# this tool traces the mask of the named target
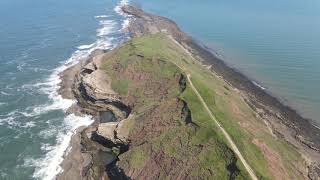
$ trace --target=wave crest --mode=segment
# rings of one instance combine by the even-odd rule
[[[69,59],[65,61],[62,65],[55,69],[53,72],[45,82],[35,84],[34,87],[40,90],[40,92],[48,95],[52,102],[51,104],[47,104],[40,106],[34,107],[24,114],[27,116],[35,116],[54,110],[61,110],[66,111],[74,102],[74,101],[62,98],[58,93],[61,81],[59,74],[68,68],[76,64],[82,59],[86,58],[94,51],[98,49],[108,50],[114,48],[120,40],[113,37],[114,34],[120,31],[118,22],[111,19],[110,20],[108,15],[94,16],[99,20],[100,28],[97,29],[97,40],[93,44],[79,46]],[[39,133],[44,138],[48,138],[55,134],[58,134],[54,146],[43,142],[41,149],[45,154],[42,158],[36,159],[30,159],[32,158],[25,159],[25,165],[36,167],[33,176],[34,178],[48,180],[54,179],[62,170],[60,166],[64,156],[68,150],[69,144],[73,135],[79,127],[90,125],[93,121],[90,116],[79,117],[72,114],[65,117],[63,123],[60,127],[52,127]],[[127,18],[121,10],[121,6],[128,4],[128,0],[123,0],[118,3],[114,10],[125,18],[121,24],[122,28],[129,23]]]

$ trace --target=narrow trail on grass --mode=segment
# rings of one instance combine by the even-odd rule
[[[222,132],[223,134],[226,138],[230,145],[232,149],[236,154],[239,158],[242,163],[252,179],[254,180],[258,180],[258,179],[254,172],[243,156],[229,134],[227,132],[220,123],[215,117],[200,94],[196,88],[193,84],[191,80],[191,76],[185,68],[172,61],[174,64],[187,74],[187,79],[192,89],[196,94],[198,98],[201,102],[205,108],[208,113],[210,117],[219,128]],[[183,46],[178,42],[171,36],[168,36],[172,41],[188,54],[192,59],[196,61],[192,54]]]
[[[189,74],[187,74],[187,78],[190,85],[192,89],[196,94],[198,98],[201,102],[205,108],[211,118],[216,124],[222,132],[231,146],[232,150],[234,151],[241,161],[249,174],[253,180],[258,180],[254,172],[250,166],[246,161],[240,152],[236,145],[233,141],[230,136],[218,121],[212,113],[211,111],[200,94],[196,88],[193,84],[190,78],[192,76]]]

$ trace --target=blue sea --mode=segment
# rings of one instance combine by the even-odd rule
[[[183,30],[202,42],[219,53],[228,64],[242,72],[249,77],[258,85],[280,99],[284,103],[293,107],[301,114],[305,117],[313,119],[315,123],[320,124],[320,98],[319,94],[320,90],[320,0],[244,0],[240,1],[228,0],[208,0],[196,1],[174,0],[154,0],[150,1],[142,0],[133,0],[131,2],[150,12],[171,18],[178,23]]]
[[[0,179],[19,179],[23,180],[30,179],[52,179],[62,170],[59,166],[68,147],[72,135],[78,127],[89,125],[93,120],[89,117],[78,117],[74,115],[65,115],[65,111],[75,102],[63,98],[56,93],[60,82],[59,73],[86,57],[96,49],[111,49],[127,37],[120,30],[127,22],[119,7],[127,1],[109,0],[82,1],[74,0],[35,0],[31,1],[17,0],[0,0],[0,7],[0,136]]]
[[[128,18],[120,12],[118,7],[129,2],[122,0],[94,0],[90,1],[68,0],[35,0],[31,1],[17,0],[0,0],[0,163],[0,179],[54,179],[55,175],[61,171],[59,165],[68,149],[69,140],[77,127],[89,125],[93,120],[89,117],[78,117],[74,115],[65,115],[66,109],[72,105],[73,101],[61,98],[57,93],[60,81],[59,73],[87,56],[95,49],[111,49],[128,37],[120,31],[128,22]],[[184,1],[155,0],[151,1],[141,0],[132,0],[128,3],[137,5],[150,12],[169,17],[178,23],[183,30],[189,33],[198,40],[217,51],[229,65],[238,69],[252,79],[255,83],[281,99],[285,103],[291,105],[306,117],[314,119],[315,123],[320,123],[320,61],[320,0],[277,0],[247,0],[239,1],[223,0]]]

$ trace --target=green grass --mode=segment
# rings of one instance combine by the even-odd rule
[[[188,85],[187,88],[184,92],[180,97],[187,102],[190,109],[192,113],[193,122],[199,125],[199,129],[193,134],[191,141],[192,145],[201,145],[210,144],[210,148],[207,148],[199,154],[195,156],[200,165],[198,169],[194,169],[192,173],[196,178],[203,173],[204,169],[212,169],[219,173],[214,174],[216,179],[228,179],[228,174],[226,168],[227,164],[230,163],[231,159],[236,157],[235,155],[227,145],[226,141],[222,134],[211,120],[208,114],[192,89]],[[236,178],[243,178],[248,179],[249,177],[245,170],[240,162],[236,163],[240,170],[240,174]]]
[[[138,101],[135,107],[137,112],[142,112],[145,107],[149,107],[161,100],[157,93],[161,88],[165,88],[170,97],[176,97],[179,93],[178,84],[171,84],[173,83],[172,79],[178,78],[177,76],[181,73],[180,69],[171,62],[163,60],[157,56],[147,56],[141,57],[142,52],[141,47],[136,45],[135,41],[132,41],[109,53],[114,53],[108,56],[108,60],[105,61],[103,66],[105,71],[110,77],[112,79],[111,84],[112,89],[114,90],[122,96],[133,96]],[[164,84],[161,87],[160,84]]]
[[[136,168],[140,168],[144,166],[146,159],[147,156],[146,155],[144,150],[140,148],[136,148],[132,150],[129,155],[128,155],[130,159],[129,162],[131,167]]]
[[[223,126],[230,135],[245,158],[254,170],[258,177],[264,179],[273,179],[268,169],[267,163],[263,154],[259,148],[254,144],[252,142],[253,138],[259,139],[266,143],[269,147],[280,155],[283,163],[288,173],[292,177],[296,177],[300,176],[294,166],[294,162],[303,166],[304,161],[301,156],[293,146],[288,144],[285,140],[275,138],[265,131],[257,131],[253,133],[243,128],[241,128],[237,122],[239,117],[235,116],[231,111],[229,106],[231,101],[239,105],[239,106],[247,116],[245,120],[247,123],[251,123],[253,127],[262,128],[266,129],[265,125],[261,121],[260,119],[256,119],[255,114],[252,109],[247,106],[242,99],[239,98],[239,94],[236,93],[229,87],[222,82],[217,81],[214,77],[206,76],[206,72],[202,74],[198,72],[193,74],[192,79],[193,83],[217,119]],[[225,92],[226,88],[229,94],[225,96],[221,95],[217,95],[216,91]],[[210,81],[212,83],[206,83]]]
[[[229,116],[223,112],[219,111],[219,107],[217,105],[215,101],[215,91],[210,89],[203,83],[200,80],[192,78],[193,83],[205,101],[206,103],[217,119],[223,126],[226,131],[227,131],[234,141],[242,154],[246,159],[250,159],[249,163],[256,171],[256,175],[261,178],[266,179],[271,176],[268,173],[267,165],[265,161],[264,157],[262,153],[257,146],[251,143],[251,137],[249,133],[240,128],[238,124],[235,124]]]
[[[121,95],[127,95],[128,91],[129,81],[125,79],[120,78],[116,78],[114,77],[111,84],[112,88],[113,89]]]

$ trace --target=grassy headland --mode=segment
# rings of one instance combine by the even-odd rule
[[[300,171],[304,166],[305,162],[295,148],[282,139],[276,138],[255,111],[249,107],[237,90],[232,87],[221,78],[211,72],[192,57],[166,34],[159,33],[154,35],[148,35],[138,38],[134,38],[120,47],[108,53],[105,57],[104,71],[112,78],[112,88],[129,102],[133,104],[135,116],[130,122],[130,138],[141,138],[135,141],[127,152],[121,155],[119,163],[122,168],[131,170],[132,174],[142,172],[150,166],[155,157],[161,156],[160,163],[167,165],[177,161],[177,166],[185,165],[182,170],[187,171],[193,177],[213,177],[217,179],[235,178],[240,179],[248,179],[248,175],[243,166],[229,146],[225,138],[213,122],[195,94],[187,83],[185,89],[181,90],[181,86],[174,79],[179,80],[180,76],[190,74],[192,82],[196,87],[213,114],[232,138],[246,160],[260,179],[304,179]],[[184,113],[177,110],[181,105],[176,102],[175,98],[183,100],[187,105],[191,113],[192,123],[188,125],[184,123],[182,118],[179,114]],[[152,129],[148,129],[151,122],[156,123]],[[167,123],[169,127],[158,122]],[[153,136],[147,133],[154,133]],[[142,131],[145,136],[141,136]],[[158,118],[151,117],[152,115]]]

